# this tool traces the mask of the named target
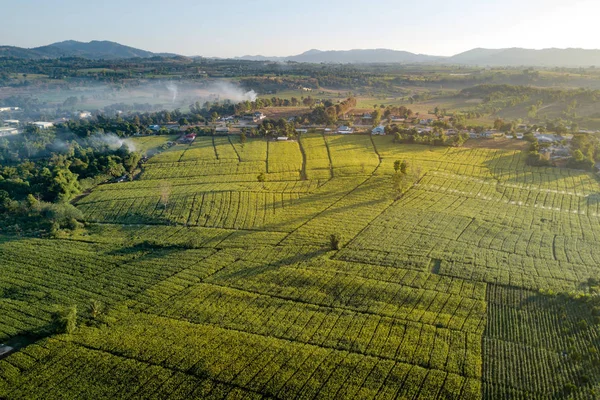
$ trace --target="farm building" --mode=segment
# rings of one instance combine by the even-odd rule
[[[8,126],[12,126],[14,127],[19,125],[20,121],[18,120],[8,119],[10,120],[6,120],[2,121]]]
[[[41,129],[48,129],[54,126],[55,125],[51,122],[45,122],[37,121],[39,122],[34,122],[31,124]]]
[[[376,127],[371,131],[372,135],[386,135],[385,128],[383,125],[380,125]]]
[[[288,139],[288,137],[277,137],[277,141],[287,141]]]
[[[296,131],[295,129],[296,133],[303,134],[307,133],[309,131],[306,129],[296,129]]]

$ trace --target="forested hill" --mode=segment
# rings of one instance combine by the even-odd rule
[[[131,47],[108,41],[92,41],[87,43],[70,40],[39,47],[28,49],[10,46],[0,46],[0,57],[9,57],[31,59],[48,59],[64,57],[78,57],[92,59],[117,59],[140,58],[149,58],[159,56],[175,56],[175,54],[165,53],[155,53]]]

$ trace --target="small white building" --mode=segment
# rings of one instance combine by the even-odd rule
[[[51,122],[47,122],[39,121],[38,122],[34,122],[31,124],[41,129],[48,129],[53,127],[55,125]]]
[[[346,126],[341,126],[337,128],[337,133],[342,134],[352,134],[354,131],[354,129],[350,127]]]
[[[266,118],[266,117],[263,113],[259,112],[255,112],[253,115],[253,121],[256,122],[260,121]]]
[[[0,137],[15,135],[19,133],[18,129],[13,127],[0,127]]]
[[[0,107],[0,112],[7,112],[14,111],[18,111],[21,109],[18,107]]]
[[[309,131],[306,129],[302,129],[300,128],[295,130],[297,134],[298,133],[301,134],[305,134]]]
[[[88,119],[92,117],[92,113],[87,111],[82,111],[77,114],[77,117],[80,119]]]
[[[376,127],[371,131],[372,135],[386,135],[385,128],[383,125],[380,125]]]
[[[288,137],[277,137],[277,141],[288,141]]]
[[[19,125],[20,123],[20,121],[18,120],[8,119],[10,120],[5,120],[3,121],[6,125],[15,127]]]

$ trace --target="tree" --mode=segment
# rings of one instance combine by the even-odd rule
[[[394,170],[397,174],[398,173],[400,169],[401,161],[399,160],[395,160],[394,163]]]
[[[78,175],[73,173],[67,167],[55,167],[52,175],[53,175],[51,183],[48,192],[52,194],[54,198],[60,201],[68,201],[76,194],[80,193],[81,189],[77,179]]]
[[[52,316],[52,324],[56,333],[71,334],[76,330],[77,326],[77,310],[76,306],[74,306],[55,312]]]
[[[372,118],[373,126],[378,126],[381,120],[382,113],[381,112],[379,109],[375,109],[372,114]]]
[[[332,250],[339,250],[340,248],[341,237],[337,234],[331,234],[330,237],[330,245]]]
[[[405,175],[407,174],[408,164],[406,161],[407,160],[403,160],[400,165],[400,170],[401,174]]]
[[[241,132],[240,139],[240,143],[242,144],[246,143],[247,139],[246,133],[245,132]]]
[[[125,158],[124,163],[124,165],[126,169],[129,174],[132,174],[138,165],[142,157],[141,153],[136,152],[132,152]]]
[[[102,313],[102,304],[97,300],[92,300],[90,303],[89,307],[89,311],[92,318],[95,319]]]
[[[263,183],[266,181],[266,174],[264,172],[260,172],[258,176],[257,177],[257,181]]]

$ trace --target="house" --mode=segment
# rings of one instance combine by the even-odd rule
[[[10,120],[6,120],[2,121],[5,122],[3,123],[9,126],[14,127],[18,126],[20,122],[19,120],[15,120],[9,119]]]
[[[287,141],[288,139],[288,137],[277,137],[277,141]]]
[[[215,128],[215,133],[229,133],[229,127],[225,126],[219,126]]]
[[[159,131],[160,130],[160,126],[158,125],[150,125],[148,128],[151,130],[155,131]]]
[[[372,135],[386,135],[385,128],[383,125],[380,125],[376,127],[371,131]]]
[[[76,114],[76,116],[80,119],[88,119],[92,117],[92,113],[87,111],[82,111]]]
[[[180,129],[180,128],[179,124],[168,124],[164,126],[169,130],[172,131],[179,131]]]
[[[337,133],[342,134],[352,134],[354,131],[354,129],[350,127],[344,125],[339,127],[338,126]]]
[[[263,113],[259,112],[255,112],[253,115],[253,121],[256,122],[260,121],[266,118],[266,117]]]
[[[18,129],[14,127],[0,127],[0,137],[15,135],[19,133]]]
[[[331,133],[332,131],[332,129],[330,128],[325,128],[324,131],[324,133]]]
[[[404,118],[396,116],[392,116],[391,118],[392,122],[404,122],[407,120]]]
[[[61,117],[61,118],[56,119],[51,122],[55,125],[60,124],[62,124],[67,122],[71,119],[69,119],[65,117]]]
[[[372,119],[372,115],[369,113],[364,113],[362,117],[362,119],[364,119],[368,120]]]
[[[306,134],[308,131],[308,129],[296,129],[296,131],[295,129],[296,133],[302,134]]]
[[[39,122],[34,122],[31,124],[41,129],[48,129],[54,126],[55,125],[51,122],[47,122],[37,121]]]
[[[194,141],[196,137],[196,134],[194,133],[189,133],[191,134],[186,134],[181,140],[182,143],[190,143]]]
[[[18,111],[21,109],[18,107],[0,107],[0,112],[7,112],[14,111]]]

